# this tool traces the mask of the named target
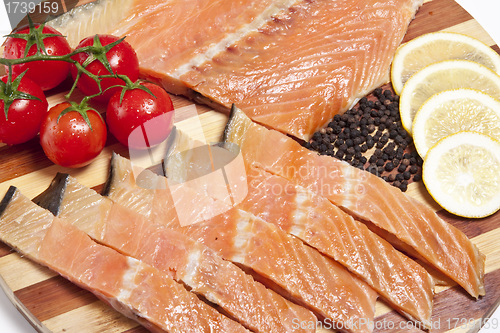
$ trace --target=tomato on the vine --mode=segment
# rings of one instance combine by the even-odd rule
[[[0,85],[0,142],[11,145],[23,143],[35,137],[39,132],[42,120],[47,112],[48,107],[48,103],[43,92],[37,84],[25,76],[20,76],[13,79],[11,88],[7,88],[6,84],[8,80],[8,76],[3,76],[0,80],[4,83]],[[6,115],[5,113],[6,103],[8,107]],[[31,96],[37,98],[35,99],[29,99]]]
[[[99,53],[92,55],[96,59],[88,64],[84,64],[91,55],[87,52],[80,52],[73,56],[72,59],[83,65],[85,69],[94,75],[98,76],[115,74],[126,75],[133,83],[139,78],[139,63],[137,55],[131,45],[124,40],[115,45],[108,50],[106,46],[111,44],[120,40],[118,37],[110,35],[96,35],[96,36],[84,38],[75,49],[77,50],[87,46],[95,46],[102,49]],[[100,83],[103,94],[95,97],[96,100],[107,101],[115,92],[120,90],[119,87],[106,90],[108,88],[115,85],[125,85],[124,81],[118,78],[101,78]],[[88,96],[99,94],[99,88],[95,80],[83,73],[79,78],[77,85],[78,89],[84,94]],[[71,73],[74,80],[77,76],[78,71],[76,65],[71,65]],[[110,68],[106,67],[109,62]]]
[[[53,56],[62,56],[71,53],[71,48],[66,39],[54,28],[47,26],[43,26],[36,24],[31,27],[24,27],[16,31],[6,39],[4,51],[4,58],[9,59],[20,59],[29,56],[35,55],[37,51],[36,39],[42,39],[45,50],[40,50],[42,54]],[[42,90],[48,90],[57,86],[67,78],[70,67],[70,63],[62,60],[57,61],[53,60],[49,61],[35,61],[14,65],[12,67],[13,76],[17,76],[28,70],[26,76],[39,85]],[[27,47],[30,48],[25,56]],[[7,65],[6,69],[8,73]]]
[[[110,132],[115,136],[118,141],[124,145],[132,148],[141,149],[154,146],[165,140],[169,135],[173,125],[173,111],[174,109],[172,101],[164,89],[157,85],[152,83],[145,82],[140,85],[150,90],[153,95],[143,89],[137,88],[125,91],[122,101],[121,91],[115,93],[111,98],[107,106],[106,119]]]
[[[82,110],[81,112],[73,110],[69,111],[64,111],[70,107],[79,108],[67,102],[63,102],[52,107],[48,112],[42,123],[40,133],[40,143],[47,157],[54,163],[64,167],[77,168],[90,164],[100,153],[104,148],[107,136],[107,130],[104,121],[99,113],[95,110],[88,108]],[[88,118],[88,124],[84,116],[85,114]]]

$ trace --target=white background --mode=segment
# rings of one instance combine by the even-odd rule
[[[9,300],[4,292],[0,289],[0,331],[3,333],[36,333],[36,331],[12,304]],[[3,44],[4,38],[3,36],[10,33],[11,29],[5,6],[4,1],[0,1],[0,45]]]
[[[0,4],[0,45],[2,44],[4,40],[3,36],[9,33],[11,29],[10,24],[5,7],[5,5],[3,1],[1,1]]]
[[[480,22],[483,27],[490,35],[497,44],[500,45],[500,24],[498,23],[500,10],[500,0],[456,0],[456,2],[462,5],[474,18]],[[10,302],[3,291],[0,289],[0,331],[3,333],[34,333],[36,332],[18,311],[14,307]],[[5,6],[3,1],[0,2],[0,45],[4,42],[4,35],[10,33],[11,27],[6,12]],[[500,323],[500,309],[495,312],[496,319],[497,317]]]

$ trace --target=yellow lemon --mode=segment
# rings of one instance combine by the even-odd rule
[[[452,213],[463,217],[478,218],[489,216],[500,209],[500,143],[487,135],[475,132],[462,131],[449,136],[441,140],[429,150],[423,164],[423,179],[426,187],[431,196],[446,210]]]
[[[412,124],[416,113],[425,102],[433,95],[442,91],[463,88],[469,88],[479,90],[497,99],[500,99],[500,76],[488,68],[476,62],[465,60],[448,60],[429,65],[416,73],[406,82],[401,93],[400,100],[400,113],[403,126],[411,135],[412,131]]]
[[[412,125],[413,139],[417,150],[421,157],[424,158],[429,148],[435,145],[440,139],[460,131],[474,131],[489,135],[495,139],[500,140],[500,102],[488,95],[479,91],[470,89],[457,89],[442,92],[434,95],[425,102],[416,114]]]
[[[391,79],[393,87],[396,93],[400,94],[406,81],[415,73],[419,70],[433,63],[446,60],[459,59],[475,61],[489,68],[498,73],[500,72],[500,56],[492,49],[481,41],[463,34],[448,32],[433,32],[418,37],[400,46],[395,55],[391,68]]]

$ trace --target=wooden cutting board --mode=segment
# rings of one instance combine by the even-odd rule
[[[105,305],[90,293],[74,285],[55,273],[20,256],[0,242],[0,284],[14,303],[39,332],[93,333],[104,332],[129,333],[148,332],[136,323],[124,317]],[[483,322],[483,318],[500,296],[500,249],[496,244],[500,238],[500,212],[485,219],[471,220],[456,217],[441,210],[426,191],[421,181],[410,185],[407,193],[433,207],[442,218],[462,230],[479,248],[486,256],[486,296],[476,301],[458,287],[438,287],[434,300],[433,327],[432,332],[469,332]],[[22,145],[11,147],[0,144],[0,196],[2,197],[10,185],[16,186],[28,197],[33,198],[47,187],[57,172],[67,172],[83,184],[99,191],[106,178],[109,160],[112,151],[127,156],[127,150],[110,137],[105,149],[98,159],[89,166],[78,170],[66,169],[52,164],[44,155],[36,139]],[[499,49],[490,37],[471,16],[452,0],[431,0],[424,3],[410,27],[406,36],[406,41],[425,33],[442,30],[458,32],[478,38],[500,53]],[[421,332],[379,300],[376,311],[375,332]],[[218,142],[228,116],[212,111],[204,106],[196,105],[207,141]],[[173,96],[174,106],[178,108],[193,104],[183,98]],[[49,103],[53,105],[63,100],[62,92],[49,96]],[[317,332],[331,332],[324,328],[319,328]],[[189,122],[184,121],[181,125],[189,127]]]

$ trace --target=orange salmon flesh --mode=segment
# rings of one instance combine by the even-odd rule
[[[107,0],[98,5],[90,4],[85,10],[79,9],[48,23],[67,35],[74,47],[82,38],[96,33],[123,36],[135,49],[139,57],[142,74],[160,83],[171,93],[184,95],[217,108],[227,110],[234,103],[255,121],[295,137],[307,140],[336,114],[345,112],[360,98],[388,81],[391,61],[420,5],[422,0],[240,0]]]

